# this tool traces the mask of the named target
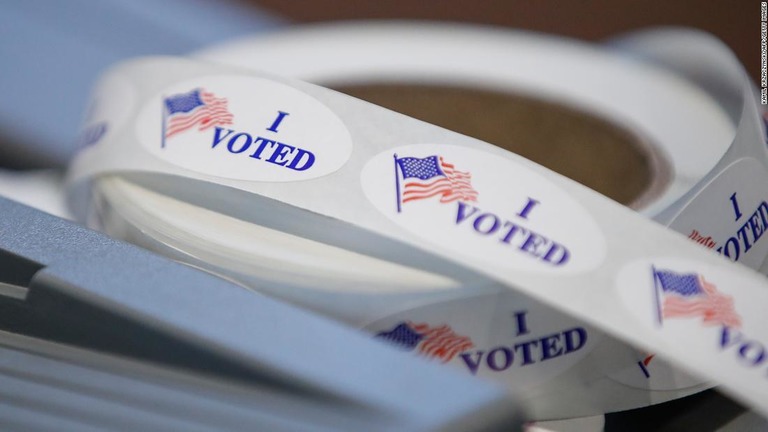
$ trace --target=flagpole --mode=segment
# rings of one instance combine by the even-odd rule
[[[643,361],[638,361],[637,363],[645,377],[648,379],[650,378],[650,374]]]
[[[397,208],[397,212],[400,213],[401,211],[401,200],[399,180],[397,158],[397,153],[393,154],[394,160],[395,176],[396,190]]]
[[[654,281],[654,296],[656,304],[657,319],[660,327],[662,324],[662,313],[660,300],[659,295],[658,282],[658,278],[657,271],[652,264],[653,277]]]
[[[161,148],[165,149],[166,121],[166,108],[165,103],[162,103],[162,115],[161,134],[162,132],[161,141]],[[165,97],[163,95],[161,98],[163,102],[165,101]]]

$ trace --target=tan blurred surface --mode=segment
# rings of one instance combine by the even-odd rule
[[[511,151],[579,182],[625,205],[641,206],[668,180],[668,172],[648,152],[641,139],[625,129],[583,112],[566,106],[516,94],[492,92],[452,86],[400,84],[337,85],[333,88],[342,92],[413,117],[493,144]]]
[[[550,33],[590,40],[598,40],[632,30],[657,26],[682,26],[693,27],[713,33],[732,48],[755,81],[759,79],[760,2],[741,0],[728,1],[664,0],[635,1],[581,0],[569,1],[547,0],[528,1],[500,0],[476,1],[448,0],[396,1],[310,0],[283,1],[279,0],[240,0],[258,6],[297,22],[312,22],[357,19],[426,19],[489,24]]]

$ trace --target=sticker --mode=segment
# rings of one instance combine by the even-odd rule
[[[81,150],[96,145],[112,135],[115,131],[120,129],[134,109],[135,99],[135,91],[131,83],[120,74],[112,74],[99,82],[88,103],[84,120],[76,140],[76,147]]]
[[[679,390],[700,386],[708,381],[685,373],[651,351],[636,351],[633,358],[623,361],[623,365],[616,370],[608,372],[607,376],[614,380],[630,387],[642,389],[662,391]]]
[[[175,165],[197,172],[230,179],[278,182],[305,180],[320,177],[336,171],[349,159],[352,149],[350,134],[340,119],[324,105],[310,96],[289,86],[261,78],[238,76],[217,76],[199,78],[174,85],[152,98],[140,112],[136,128],[136,132],[142,145],[154,155]]]
[[[720,266],[679,258],[640,259],[627,265],[619,272],[617,279],[619,295],[629,315],[636,318],[674,348],[683,349],[689,356],[694,355],[716,367],[732,371],[735,383],[739,381],[748,387],[753,387],[755,379],[768,380],[768,344],[760,330],[760,323],[764,321],[764,308],[768,301],[768,291],[757,289],[755,280],[751,280],[744,272],[728,268],[726,263]],[[696,383],[695,377],[681,383],[665,382],[663,380],[678,379],[665,372],[658,376],[652,367],[655,359],[651,358],[649,364],[645,365],[650,383],[647,388],[662,389]],[[645,357],[653,355],[650,351]]]
[[[449,145],[417,144],[396,148],[373,157],[364,168],[361,179],[363,190],[375,207],[396,223],[416,236],[463,256],[478,257],[490,265],[522,271],[573,273],[596,268],[603,262],[606,248],[603,233],[585,208],[543,176],[520,163],[480,150]]]
[[[602,336],[595,329],[524,296],[505,291],[501,293],[435,304],[399,313],[366,326],[366,330],[373,333],[375,338],[385,341],[400,349],[434,361],[453,365],[473,375],[486,377],[512,385],[517,389],[540,383],[569,369],[595,348]]]
[[[768,235],[763,236],[768,228],[768,195],[765,187],[760,186],[768,184],[768,174],[762,164],[751,158],[742,158],[730,165],[711,181],[680,213],[670,225],[672,229],[688,236],[691,240],[724,256],[735,262],[741,263],[758,270],[768,254]]]

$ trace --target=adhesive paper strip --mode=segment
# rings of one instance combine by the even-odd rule
[[[114,87],[131,87],[134,101],[118,108],[125,115],[113,116],[110,110],[94,110],[88,125],[105,124],[105,132],[82,150],[69,172],[73,206],[85,213],[88,180],[117,175],[141,187],[226,215],[392,263],[481,285],[492,281],[565,312],[609,334],[657,354],[683,368],[722,384],[726,390],[768,415],[768,362],[765,353],[767,326],[759,308],[768,301],[765,277],[739,266],[572,181],[505,150],[306,83],[186,59],[150,58],[124,64],[110,72],[95,93],[94,101],[109,100]],[[745,76],[740,76],[738,130],[731,148],[709,176],[670,208],[685,209],[676,220],[683,227],[697,210],[702,192],[719,191],[703,202],[727,199],[726,204],[744,216],[734,232],[742,252],[749,241],[751,257],[743,262],[757,266],[765,260],[761,240],[765,225],[761,196],[752,194],[752,182],[765,177],[766,156],[760,120]],[[557,361],[586,344],[579,330],[562,329],[515,347],[500,348],[490,357],[467,351],[468,364],[502,370],[520,356],[523,361]],[[718,238],[724,255],[735,260],[735,249],[729,237]],[[241,110],[240,105],[250,101],[259,107]],[[235,90],[229,86],[233,76],[239,84]],[[715,232],[701,226],[699,233]]]

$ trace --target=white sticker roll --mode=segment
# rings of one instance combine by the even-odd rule
[[[698,379],[664,366],[664,359],[718,383],[765,413],[766,379],[759,383],[766,322],[753,310],[727,298],[759,298],[765,280],[733,266],[695,243],[680,238],[576,183],[509,152],[306,83],[182,59],[145,59],[122,65],[111,72],[94,94],[94,101],[111,99],[111,82],[128,81],[135,90],[126,121],[96,111],[90,123],[106,123],[113,134],[83,149],[70,170],[71,200],[76,210],[93,215],[92,226],[236,279],[258,289],[338,317],[414,351],[524,389],[538,418],[579,416],[643,406],[696,392],[708,386]],[[758,267],[766,258],[760,238],[762,201],[748,187],[765,175],[766,157],[759,120],[746,84],[736,92],[741,103],[735,145],[728,117],[707,93],[669,73],[566,41],[474,29],[466,31],[476,39],[515,42],[502,45],[522,64],[532,68],[526,78],[519,68],[499,68],[497,76],[512,76],[531,91],[578,101],[589,111],[616,121],[627,119],[671,154],[676,178],[644,211],[652,216],[673,212],[681,226],[690,226],[684,216],[709,210],[696,207],[725,198],[729,211],[737,204],[743,218],[734,232],[716,217],[696,227],[735,261],[734,234],[746,258],[745,237],[750,243],[749,260],[738,260]],[[680,334],[639,316],[625,295],[627,267],[650,278],[637,277],[637,292],[663,312],[667,296],[726,298],[698,315],[670,318],[660,322],[702,321],[708,331],[689,334],[680,346]],[[593,81],[547,86],[546,74],[555,60],[579,76],[596,76]],[[739,322],[700,319],[715,305],[739,315]],[[229,89],[221,77],[237,75],[241,86]],[[720,190],[715,198],[696,198],[709,190]],[[646,350],[636,353],[614,337]],[[745,169],[726,171],[733,163],[750,165]],[[92,185],[91,208],[83,201]],[[674,154],[687,154],[686,162],[676,162]],[[172,147],[175,155],[166,157],[163,149]]]

